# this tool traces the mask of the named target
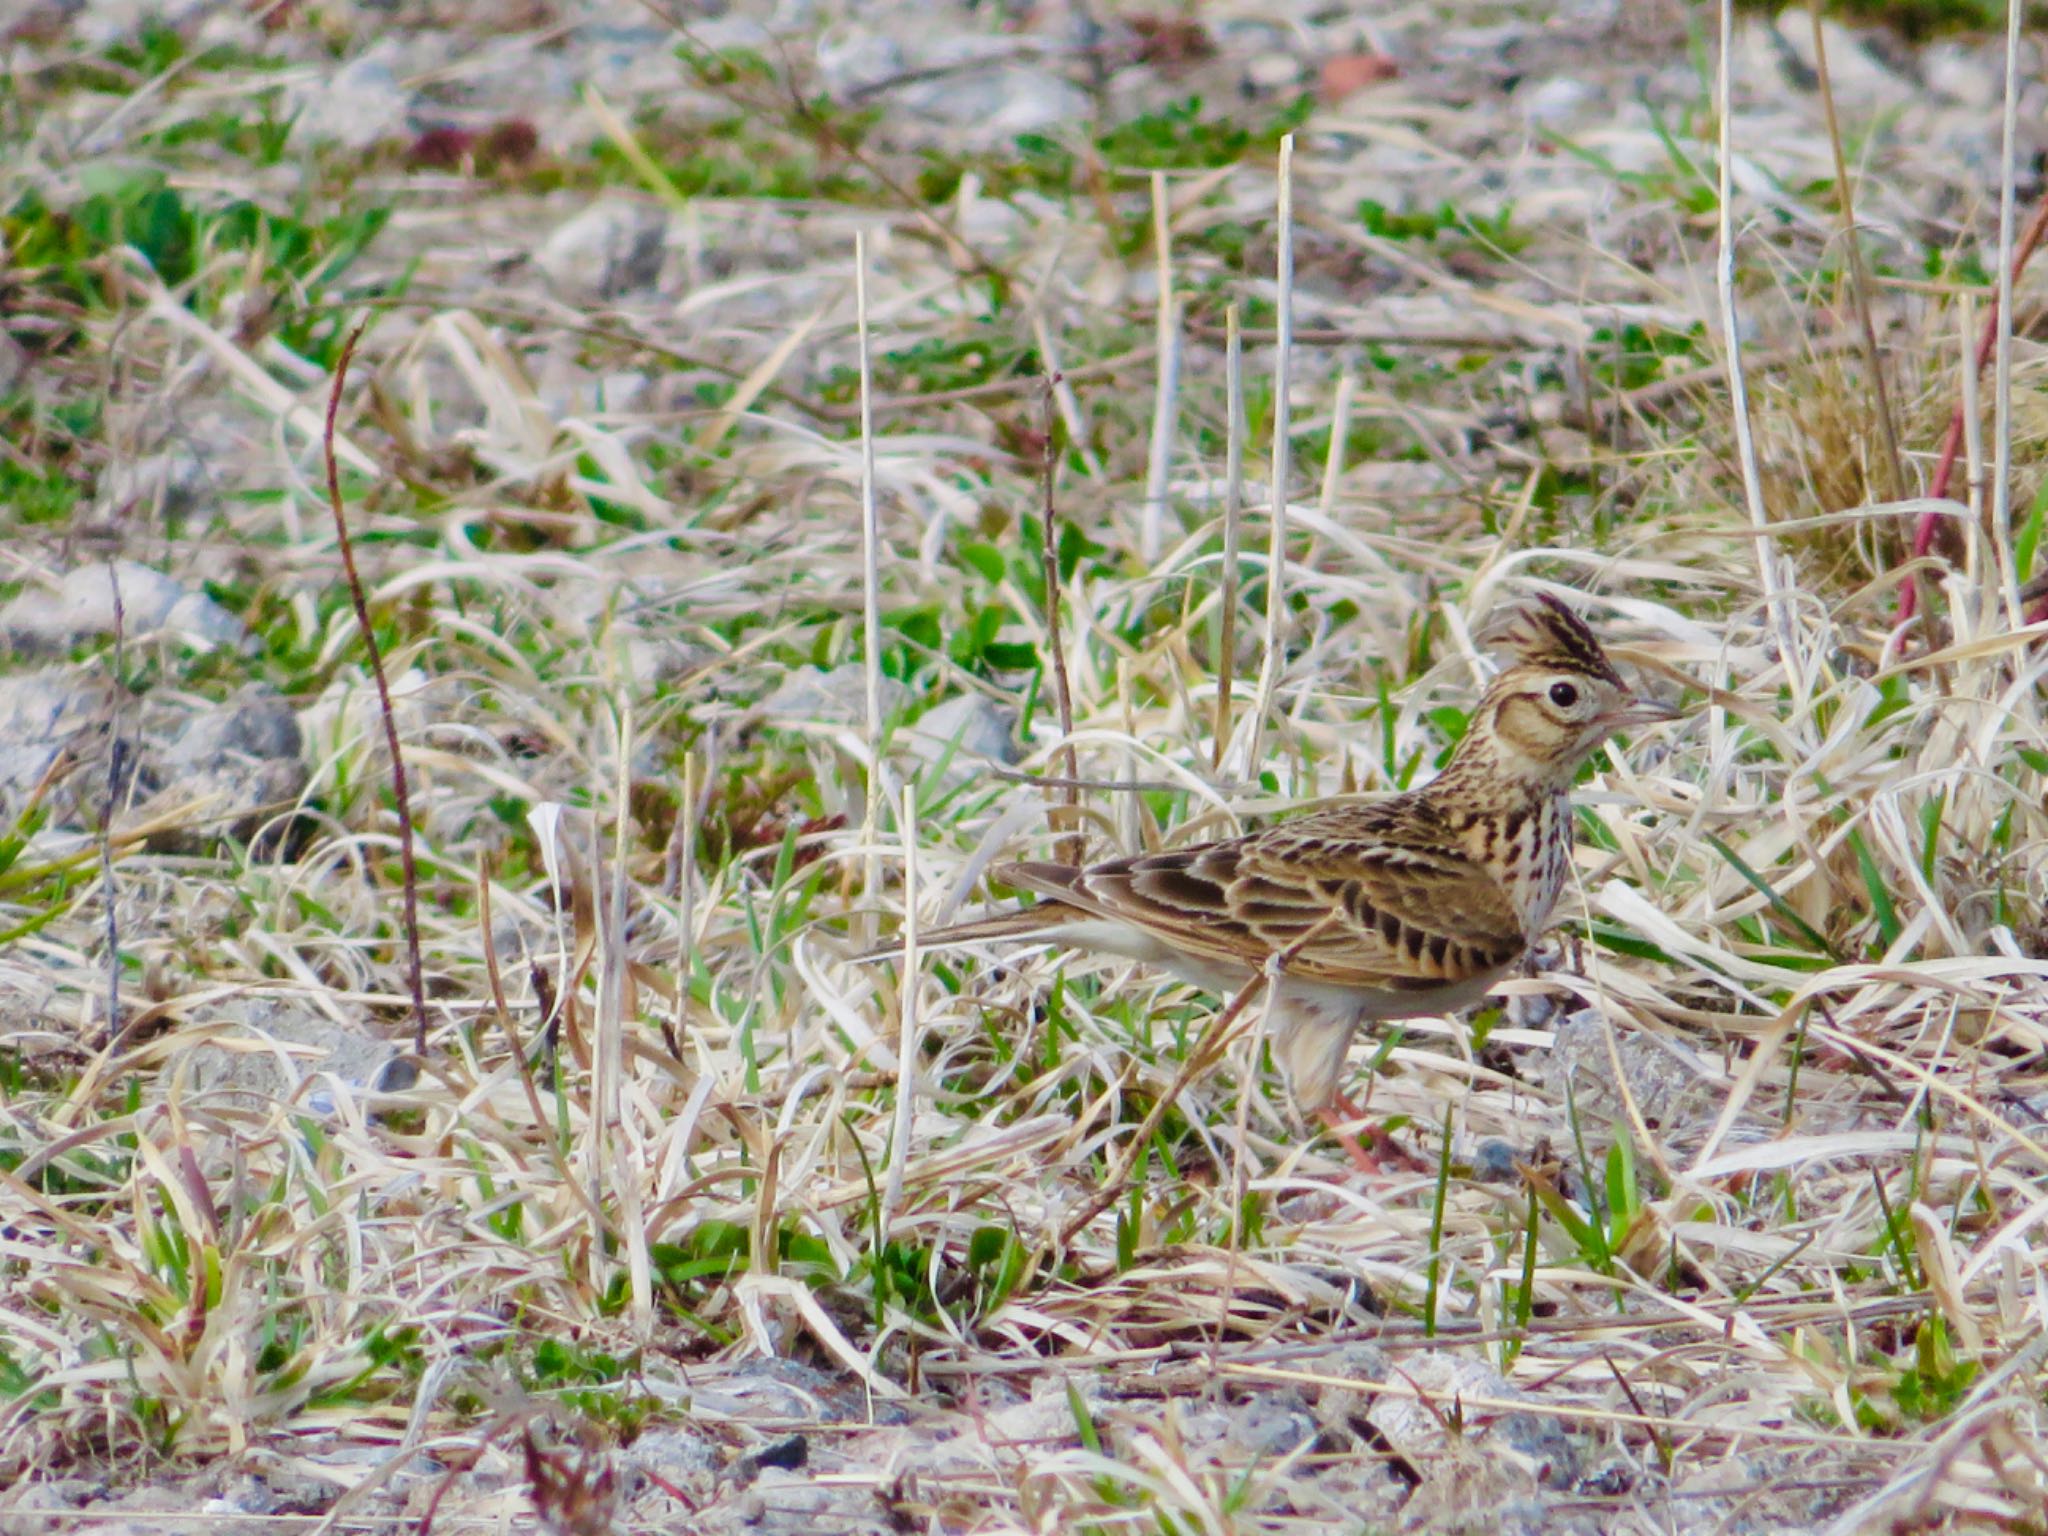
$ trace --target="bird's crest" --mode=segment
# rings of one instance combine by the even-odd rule
[[[1537,594],[1534,598],[1495,611],[1473,634],[1473,642],[1486,648],[1504,650],[1521,663],[1574,671],[1620,686],[1624,684],[1591,630],[1567,605],[1549,594]]]

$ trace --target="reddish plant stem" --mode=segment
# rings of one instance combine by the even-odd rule
[[[1954,409],[1928,494],[1931,499],[1945,499],[1964,437],[1963,405],[1959,402]],[[2048,231],[2048,197],[2044,197],[2034,210],[2013,252],[2012,267],[2014,285]],[[1995,291],[1983,320],[1973,365],[1980,375],[1995,352],[2000,315]],[[1930,550],[1938,523],[1936,514],[1922,513],[1916,525],[1912,545],[1912,558],[1924,558]],[[1907,583],[1901,586],[1897,620],[1903,624],[1915,615],[1917,604],[1917,583]]]
[[[346,336],[336,367],[326,409],[323,437],[326,485],[348,589],[366,649],[379,700],[380,712],[390,758],[398,827],[402,876],[403,924],[407,946],[409,991],[415,1017],[417,1053],[425,1055],[428,1026],[424,997],[417,903],[417,875],[408,787],[382,653],[371,622],[365,591],[357,568],[339,486],[335,442],[338,409],[350,362],[365,325],[359,324]]]

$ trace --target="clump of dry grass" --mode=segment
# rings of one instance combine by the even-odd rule
[[[133,371],[99,408],[137,412],[203,377],[268,489],[146,530],[171,570],[234,551],[221,585],[264,642],[235,660],[131,643],[127,667],[211,697],[254,679],[304,701],[313,770],[300,839],[172,857],[116,820],[104,879],[92,830],[21,825],[1,864],[0,1045],[0,1466],[21,1487],[78,1470],[290,1456],[353,1489],[336,1520],[411,1509],[439,1531],[488,1514],[500,1478],[564,1520],[795,1517],[821,1528],[1293,1530],[1345,1518],[1440,1525],[1523,1504],[1624,1529],[1952,1527],[2040,1518],[2044,837],[2043,659],[2003,583],[2041,531],[2024,508],[2004,549],[1978,509],[1953,505],[1932,642],[1895,626],[1897,527],[1924,504],[1871,505],[1866,384],[1802,296],[1772,316],[1800,350],[1752,399],[1772,525],[1760,547],[1724,414],[1645,392],[1715,358],[1670,286],[1539,220],[1513,252],[1364,235],[1326,209],[1354,171],[1313,119],[1295,164],[1305,325],[1277,395],[1271,282],[1208,232],[1272,214],[1269,163],[1097,182],[1085,204],[1018,200],[1019,234],[967,263],[885,188],[864,204],[696,200],[690,239],[745,243],[771,224],[798,253],[774,284],[751,272],[591,317],[439,252],[443,211],[398,199],[361,280],[372,287],[420,255],[431,294],[333,292],[334,328],[238,328],[225,248],[169,287],[130,259],[96,307],[60,262],[13,273],[75,351]],[[962,912],[999,852],[1054,840],[1068,782],[1093,851],[1209,834],[1323,794],[1413,783],[1446,750],[1480,674],[1465,636],[1496,599],[1527,588],[1578,591],[1621,656],[1701,702],[1688,723],[1618,748],[1587,782],[1565,962],[1504,988],[1503,1006],[1363,1045],[1352,1078],[1417,1170],[1364,1187],[1298,1121],[1252,1030],[1210,1033],[1218,1003],[1144,970],[1007,953],[855,967],[848,948]],[[416,1075],[335,1067],[335,1043],[401,1033],[410,1008],[387,749],[317,485],[317,389],[356,298],[384,305],[338,414],[337,458],[411,782],[430,1042]],[[1955,375],[1951,296],[1878,293],[1912,468]],[[1248,304],[1241,426],[1216,334],[1126,295],[1107,209],[1132,223],[1191,317],[1220,297]],[[680,382],[667,407],[613,411],[559,383],[656,361]],[[1823,237],[1796,221],[1741,277],[1747,306],[1801,293],[1777,269],[1819,258]],[[1618,221],[1692,237],[1678,172],[1627,182]],[[1261,476],[1292,450],[1320,479],[1271,554]],[[1596,369],[1568,412],[1528,406],[1573,356]],[[65,560],[78,527],[22,525],[24,560]],[[469,212],[520,228],[532,206],[492,187]],[[1444,304],[1490,334],[1440,359]],[[1369,302],[1320,273],[1378,262]],[[1164,329],[1179,371],[1140,388]],[[471,1469],[444,1486],[415,1457]]]

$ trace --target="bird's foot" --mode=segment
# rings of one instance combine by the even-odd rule
[[[1377,1178],[1396,1172],[1411,1173],[1428,1171],[1428,1166],[1393,1139],[1383,1128],[1370,1122],[1362,1108],[1340,1092],[1331,1103],[1315,1113],[1325,1128],[1344,1150],[1352,1165],[1361,1173]],[[1350,1128],[1362,1123],[1362,1129],[1354,1133]]]

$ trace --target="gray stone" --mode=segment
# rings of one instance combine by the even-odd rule
[[[990,763],[1012,765],[1019,759],[1015,738],[1016,714],[977,693],[967,693],[943,701],[897,733],[894,739],[900,754],[912,760],[917,766],[934,769],[943,764],[949,783],[981,774]]]
[[[1945,39],[1929,45],[1919,57],[1920,71],[1929,91],[1976,112],[1989,112],[1997,106],[2003,95],[2003,69],[1995,52],[1977,43]]]
[[[1487,1438],[1503,1442],[1530,1463],[1540,1484],[1547,1488],[1569,1488],[1578,1481],[1581,1463],[1581,1442],[1572,1435],[1563,1420],[1553,1415],[1531,1412],[1508,1413],[1488,1427]]]
[[[560,297],[574,301],[607,301],[653,285],[661,275],[667,221],[659,209],[621,194],[606,195],[554,229],[534,255],[534,262]]]
[[[206,853],[224,836],[245,842],[287,826],[281,815],[299,799],[308,781],[298,718],[288,702],[264,685],[250,685],[220,704],[123,695],[101,673],[64,665],[0,678],[0,819],[13,820],[63,753],[72,760],[46,791],[43,805],[53,827],[96,830],[109,812],[108,774],[116,759],[111,737],[118,728],[121,744],[111,806],[117,826],[171,819],[173,824],[150,839],[156,851]],[[194,810],[189,826],[176,820],[181,805]]]
[[[1551,76],[1528,79],[1515,93],[1515,104],[1526,122],[1533,127],[1557,127],[1573,122],[1596,101],[1595,93],[1586,82],[1568,77]]]
[[[962,47],[945,51],[960,55],[961,69],[904,87],[893,98],[903,110],[954,130],[949,136],[961,147],[972,149],[1010,148],[1021,133],[1054,133],[1069,125],[1088,121],[1093,107],[1087,92],[1051,69],[1030,63],[996,61],[976,69],[971,63],[972,52],[987,50],[983,39],[967,39]],[[935,57],[933,65],[954,61]]]
[[[754,1357],[744,1361],[715,1384],[699,1383],[692,1389],[692,1407],[712,1415],[742,1420],[767,1419],[789,1422],[810,1422],[834,1419],[842,1409],[856,1413],[863,1407],[858,1383],[849,1378],[838,1377],[798,1361],[774,1357]]]
[[[1319,1434],[1319,1426],[1298,1394],[1291,1392],[1255,1395],[1229,1412],[1227,1442],[1235,1451],[1257,1459],[1276,1459],[1296,1451]]]
[[[224,999],[188,1020],[186,1027],[213,1025],[206,1038],[191,1045],[171,1071],[157,1079],[164,1088],[181,1077],[187,1099],[199,1097],[245,1109],[260,1110],[289,1099],[296,1110],[324,1116],[334,1114],[342,1091],[355,1095],[403,1090],[412,1084],[416,1069],[401,1056],[401,1043],[376,1034],[360,1024],[339,1022],[296,997],[254,997]]]
[[[1878,53],[1871,34],[1827,18],[1822,24],[1826,61],[1833,89],[1844,100],[1897,100],[1911,96],[1917,87],[1900,77]],[[1811,18],[1804,7],[1787,7],[1775,18],[1777,44],[1807,79],[1817,79],[1818,57],[1815,52]]]
[[[1569,1015],[1556,1030],[1552,1051],[1530,1057],[1534,1073],[1550,1090],[1563,1094],[1568,1084],[1578,1113],[1589,1126],[1624,1122],[1628,1112],[1615,1081],[1614,1058],[1617,1054],[1634,1105],[1669,1150],[1679,1151],[1696,1145],[1719,1116],[1726,1085],[1688,1046],[1676,1040],[1635,1030],[1618,1030],[1610,1053],[1609,1024],[1597,1007],[1584,1007]]]
[[[396,60],[399,47],[387,37],[322,81],[292,90],[291,104],[295,114],[289,136],[295,145],[330,143],[358,151],[408,133],[411,102],[399,82]]]
[[[105,731],[112,717],[115,689],[107,679],[82,667],[61,666],[0,678],[0,814],[11,820],[20,813],[26,798],[49,770],[60,751],[68,749],[82,759],[104,754]]]
[[[184,516],[197,506],[211,483],[207,468],[198,456],[188,451],[166,450],[114,463],[100,478],[95,504],[106,513],[120,513],[142,508],[158,518],[173,519]]]
[[[300,798],[309,780],[298,717],[288,702],[263,685],[249,685],[224,702],[195,715],[149,766],[163,787],[151,802],[151,811],[166,809],[172,797],[179,797],[203,811],[206,828],[219,828],[236,841],[247,841]],[[215,840],[210,830],[195,841],[203,847]],[[175,843],[189,847],[196,839],[182,835]]]
[[[88,53],[100,52],[138,37],[145,25],[151,23],[180,30],[214,7],[206,0],[88,0],[72,19],[72,39]]]
[[[247,646],[253,642],[241,620],[200,592],[163,573],[127,560],[115,563],[82,565],[65,574],[54,588],[29,587],[0,609],[0,638],[17,651],[35,654],[61,653],[87,641],[114,634],[118,624],[124,639],[132,644],[162,637],[201,651],[221,646]]]
[[[296,716],[287,701],[260,685],[249,685],[212,712],[197,716],[164,754],[166,765],[180,772],[202,771],[226,756],[259,759],[296,759],[302,751],[302,737]]]
[[[717,1444],[700,1431],[686,1427],[656,1429],[641,1433],[631,1445],[631,1459],[633,1463],[675,1483],[719,1472],[726,1459]]]
[[[827,672],[812,666],[793,670],[758,708],[758,714],[765,722],[786,727],[839,726],[866,722],[866,670],[859,664],[846,664]],[[897,679],[880,678],[880,703],[885,720],[902,710],[910,701],[911,691]]]
[[[61,1532],[87,1528],[96,1533],[130,1533],[134,1536],[162,1536],[165,1516],[203,1515],[208,1536],[259,1536],[275,1528],[277,1514],[297,1514],[332,1500],[332,1485],[312,1485],[304,1495],[281,1498],[272,1480],[239,1466],[218,1463],[188,1476],[166,1471],[117,1493],[104,1482],[70,1478],[26,1483],[0,1494],[0,1536],[57,1536]]]
[[[74,1511],[105,1497],[107,1491],[104,1482],[83,1478],[60,1478],[47,1481],[22,1482],[4,1497],[4,1508],[17,1520],[0,1520],[0,1532],[10,1532],[15,1528],[28,1529],[26,1522],[18,1522],[19,1515],[32,1512]]]
[[[905,54],[898,41],[873,28],[851,27],[828,32],[817,44],[815,60],[821,84],[829,95],[841,100],[883,84],[906,72]]]
[[[873,1490],[865,1486],[823,1483],[801,1470],[766,1469],[752,1485],[705,1510],[691,1525],[704,1533],[738,1532],[758,1533],[762,1536],[809,1536],[828,1531],[840,1536],[881,1536],[900,1527],[891,1524]]]
[[[1490,1182],[1508,1181],[1516,1176],[1515,1162],[1518,1155],[1514,1147],[1504,1139],[1495,1137],[1481,1141],[1472,1154],[1472,1177],[1475,1181]]]

